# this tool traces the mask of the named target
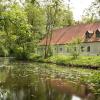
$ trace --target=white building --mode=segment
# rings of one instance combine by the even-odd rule
[[[100,55],[100,23],[98,22],[99,23],[83,24],[75,25],[71,26],[58,29],[54,30],[53,29],[52,37],[45,37],[40,43],[41,46],[39,48],[39,53],[42,54],[44,53],[45,49],[45,45],[48,45],[50,43],[52,50],[53,54],[70,54],[70,51],[69,46],[71,42],[72,44],[72,41],[76,39],[80,39],[81,40],[81,44],[80,44],[76,46],[76,44],[73,48],[73,51],[79,52],[82,55]]]

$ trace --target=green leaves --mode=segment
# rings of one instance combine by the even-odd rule
[[[48,26],[52,27],[51,30],[57,28],[62,27],[67,25],[71,25],[73,21],[72,13],[71,10],[64,7],[63,8],[62,0],[52,0],[52,3],[47,0],[46,1],[41,3],[41,1],[35,0],[28,0],[22,4],[22,1],[21,3],[17,3],[17,1],[9,0],[11,1],[7,0],[9,4],[6,4],[6,0],[5,1],[0,2],[0,30],[4,32],[5,33],[4,40],[2,38],[1,42],[4,41],[4,46],[8,51],[10,56],[16,56],[16,51],[18,55],[18,53],[16,50],[21,47],[22,49],[23,47],[23,53],[29,53],[34,52],[34,47],[37,46],[38,42],[40,42],[41,39],[43,39],[44,35],[49,32],[47,32],[46,31],[46,26],[48,23]],[[48,19],[47,17],[48,17],[47,13],[50,15]],[[47,11],[48,7],[49,9],[50,8],[48,13]],[[2,2],[5,4],[3,6]],[[2,36],[0,37],[1,39],[2,37]],[[52,51],[50,50],[49,50],[50,52]],[[49,31],[50,34],[50,29]],[[50,54],[52,54],[51,52]],[[49,6],[46,6],[47,5]],[[48,20],[50,21],[47,21]],[[53,25],[50,25],[51,24]]]
[[[38,39],[42,39],[41,38],[45,32],[45,27],[46,21],[45,12],[44,8],[38,6],[38,7],[30,3],[29,4],[28,3],[25,9],[25,10],[27,13],[28,18],[28,22],[30,23],[32,27],[31,28],[32,32],[35,36],[35,40],[36,38],[38,42]]]
[[[19,58],[23,58],[23,57],[25,58],[29,52],[29,50],[32,50],[28,47],[31,47],[28,45],[30,44],[28,43],[33,41],[32,36],[32,34],[30,30],[31,26],[31,25],[28,24],[27,14],[26,13],[19,5],[15,4],[11,6],[10,5],[9,9],[2,13],[3,18],[4,16],[3,22],[4,20],[4,24],[5,38],[5,47],[8,49],[10,57],[12,55],[18,57],[18,54],[19,56]],[[19,55],[19,52],[21,54]]]
[[[100,1],[99,0],[95,0],[95,1],[91,3],[90,7],[84,10],[84,12],[82,20],[84,23],[88,23],[100,21]]]

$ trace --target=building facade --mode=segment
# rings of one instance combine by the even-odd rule
[[[75,25],[59,29],[53,31],[51,41],[49,36],[49,38],[46,38],[46,37],[40,42],[39,46],[40,45],[38,49],[38,54],[44,54],[45,52],[45,46],[49,44],[51,45],[51,48],[53,55],[63,54],[70,55],[72,51],[73,52],[76,52],[80,54],[81,55],[95,55],[99,56],[100,54],[100,23],[98,22],[99,23],[83,24]],[[73,41],[79,39],[80,39],[80,43],[75,43],[73,46],[72,43]]]

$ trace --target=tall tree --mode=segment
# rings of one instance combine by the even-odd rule
[[[36,4],[28,3],[26,7],[26,10],[25,10],[27,13],[28,18],[28,22],[32,25],[32,29],[31,27],[32,32],[34,35],[36,39],[41,39],[43,35],[45,32],[45,13],[44,9]]]
[[[47,18],[46,25],[46,40],[45,53],[45,57],[47,57],[51,55],[52,53],[51,47],[50,44],[51,46],[52,34],[52,30],[54,30],[56,28],[62,27],[68,25],[66,26],[71,25],[72,25],[73,19],[71,16],[72,16],[72,14],[70,10],[63,7],[62,0],[48,0],[50,1],[46,0],[46,6],[45,4],[46,14],[46,20]]]
[[[95,1],[91,3],[90,7],[85,10],[82,18],[83,22],[88,23],[99,21],[100,21],[100,0],[95,0]]]

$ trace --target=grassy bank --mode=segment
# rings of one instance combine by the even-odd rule
[[[67,56],[61,55],[53,56],[49,57],[46,59],[43,58],[38,56],[39,55],[35,55],[30,59],[32,60],[40,62],[51,63],[55,63],[54,65],[51,64],[49,64],[53,66],[48,68],[51,68],[48,70],[52,69],[52,71],[50,71],[52,76],[63,78],[70,80],[71,80],[75,81],[74,80],[84,84],[87,84],[89,87],[94,93],[94,94],[99,95],[100,93],[100,70],[96,70],[82,69],[81,67],[84,67],[87,68],[89,66],[93,67],[95,69],[96,66],[98,66],[98,69],[100,69],[100,56],[80,56],[75,59],[71,56]],[[65,65],[65,67],[63,66],[56,67],[55,68],[55,64],[61,65]],[[74,65],[73,66],[75,65],[76,68],[75,68],[70,67],[70,66]],[[77,66],[81,66],[79,67],[81,68],[77,68]],[[66,65],[69,65],[69,68],[68,66]]]
[[[41,57],[37,56],[39,55],[35,55],[31,57],[31,60],[43,62],[50,63],[55,63],[61,65],[75,66],[78,67],[92,68],[96,69],[100,68],[100,56],[80,56],[76,58],[74,58],[71,56],[58,55],[49,57],[45,59]]]

